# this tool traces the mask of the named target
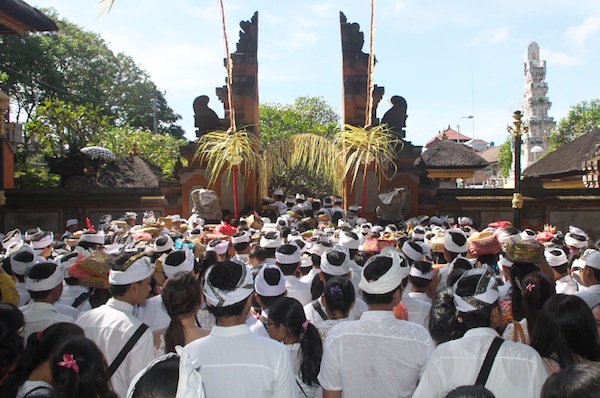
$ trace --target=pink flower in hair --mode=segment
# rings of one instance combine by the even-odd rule
[[[536,285],[532,283],[528,283],[530,284],[527,284],[526,289],[530,294],[536,286]]]
[[[79,368],[73,354],[63,354],[63,361],[59,362],[58,363],[59,366],[64,367],[68,369],[72,369],[75,373],[79,373]]]

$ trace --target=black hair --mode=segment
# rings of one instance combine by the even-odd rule
[[[297,338],[300,344],[300,353],[301,359],[299,369],[300,377],[305,384],[312,385],[318,385],[317,375],[319,374],[320,367],[323,351],[321,338],[318,329],[311,323],[307,321],[302,304],[298,300],[287,297],[283,297],[274,303],[269,310],[269,321],[279,325],[283,325],[291,334]]]
[[[458,232],[454,231],[447,231],[447,232],[451,237],[452,242],[456,244],[458,246],[464,246],[467,242],[467,238],[465,234],[463,233]]]
[[[598,343],[598,332],[595,319],[591,310],[583,299],[575,295],[568,295],[558,294],[549,298],[540,311],[532,332],[530,345],[543,357],[556,356],[562,370],[584,359],[595,361],[600,361],[600,347]]]
[[[218,256],[216,252],[212,251],[205,251],[201,256],[199,260],[199,280],[201,281],[203,280],[207,270],[212,266],[218,262]]]
[[[240,252],[245,250],[249,247],[250,243],[248,242],[240,242],[242,243],[237,243],[233,244],[233,247],[235,251],[239,253]]]
[[[476,310],[468,312],[459,312],[459,317],[462,318],[464,326],[467,330],[479,327],[491,327],[491,315],[493,310],[500,307],[498,301],[492,304],[482,304],[482,307]],[[466,276],[457,281],[456,290],[456,294],[461,297],[468,297],[474,295],[479,281],[482,275],[478,273],[477,274]]]
[[[14,260],[18,262],[26,263],[30,263],[33,262],[34,258],[34,254],[29,251],[22,251],[17,253],[11,258]],[[14,269],[13,272],[14,274]]]
[[[317,254],[312,253],[310,254],[313,265],[316,266],[320,267],[321,263],[321,256]]]
[[[27,345],[21,356],[18,358],[15,369],[2,386],[4,397],[14,397],[19,387],[24,383],[35,368],[44,362],[50,359],[52,354],[59,343],[73,336],[84,336],[84,332],[82,328],[72,323],[64,322],[60,322],[50,326],[43,331],[31,334],[27,339]]]
[[[463,324],[459,322],[454,301],[454,297],[451,286],[442,289],[433,297],[429,317],[429,321],[428,326],[430,334],[435,343],[439,345],[448,341],[457,339],[463,336],[466,330]]]
[[[267,257],[267,253],[265,249],[257,245],[251,249],[251,250],[249,254],[249,258],[255,259],[261,263],[265,261]]]
[[[333,277],[325,284],[323,294],[323,299],[326,303],[329,314],[338,313],[343,317],[347,317],[352,305],[355,301],[355,291],[351,281],[344,277]]]
[[[53,381],[52,383],[54,391],[58,396],[66,398],[76,398],[86,396],[100,398],[118,398],[117,394],[112,390],[109,377],[107,375],[107,364],[102,352],[94,342],[84,337],[72,337],[57,346],[53,354],[51,369]],[[78,371],[58,364],[64,361],[64,355],[72,355],[77,365]]]
[[[238,282],[242,276],[242,267],[246,267],[245,266],[233,261],[224,261],[214,264],[209,273],[207,282],[211,285],[223,291],[234,291]],[[217,318],[217,325],[219,317],[230,317],[242,315],[247,301],[247,298],[241,301],[227,306],[217,307],[210,305],[207,307],[209,312]]]
[[[295,275],[300,263],[286,264],[281,264],[277,263],[277,265],[286,276]]]
[[[0,303],[0,380],[4,380],[11,372],[11,366],[16,363],[17,358],[20,356],[24,348],[24,339],[19,333],[20,329],[24,326],[24,318],[22,312],[14,304],[8,303]]]
[[[526,275],[539,270],[538,266],[534,263],[522,262],[514,262],[510,270],[510,277],[512,285],[512,301],[513,319],[520,322],[525,316],[522,305],[522,299],[523,293],[522,291],[525,287],[522,282]]]
[[[155,364],[142,375],[135,385],[132,398],[171,398],[176,396],[179,380],[179,368],[180,358],[177,356],[173,356]]]
[[[466,271],[474,268],[474,265],[467,259],[463,257],[458,257],[460,258],[456,258],[453,264],[453,269],[462,269]]]
[[[389,271],[393,263],[391,258],[381,256],[373,260],[363,268],[363,273],[366,280],[377,280]],[[399,286],[391,291],[383,294],[370,294],[363,291],[363,297],[365,302],[370,305],[377,304],[391,304],[394,299],[393,297],[395,292],[402,286],[399,282]]]
[[[48,278],[55,272],[57,267],[56,263],[47,261],[38,263],[33,266],[28,274],[28,278],[35,280],[40,280]],[[27,289],[29,293],[32,300],[43,300],[47,298],[51,293],[53,289],[42,291],[34,291]]]
[[[490,253],[482,255],[478,256],[478,261],[482,264],[494,265],[498,265],[497,264],[499,260],[499,253]]]
[[[466,270],[462,268],[454,268],[449,274],[447,278],[447,286],[453,286],[458,280],[467,270]]]
[[[264,252],[265,250],[266,258],[275,258],[276,248],[263,248]]]
[[[311,296],[312,300],[316,300],[317,299],[323,294],[324,290],[324,283],[322,279],[316,275],[316,276],[312,279],[310,291],[311,289]]]
[[[79,241],[76,245],[86,250],[92,250],[101,245],[97,243],[84,241]]]
[[[495,398],[495,395],[488,389],[481,385],[464,385],[466,386],[461,386],[449,392],[444,398]]]
[[[538,271],[536,271],[526,275],[522,282],[522,286],[524,289],[522,297],[522,309],[526,319],[527,319],[527,326],[529,335],[531,335],[539,313],[546,301],[552,296],[556,294],[555,287],[555,282],[548,276]]]
[[[357,264],[358,265],[362,267],[370,257],[367,253],[360,251],[358,251],[353,257],[353,259]]]
[[[422,278],[409,275],[408,279],[414,287],[423,289],[431,284],[431,279]],[[433,271],[433,266],[431,262],[427,261],[416,261],[411,265],[424,274],[426,274]]]
[[[182,263],[186,260],[186,252],[182,250],[175,250],[168,254],[168,256],[166,257],[164,262],[170,264],[168,265],[176,266]]]
[[[543,385],[541,393],[541,398],[593,398],[597,397],[600,390],[600,364],[596,362],[586,362],[571,366],[551,375]]]
[[[180,345],[185,346],[185,335],[183,326],[181,322],[180,316],[194,314],[199,310],[201,302],[201,291],[200,284],[190,272],[179,272],[168,278],[163,287],[161,294],[163,300],[163,304],[171,320],[165,332],[165,353],[171,352],[175,352],[175,346]]]

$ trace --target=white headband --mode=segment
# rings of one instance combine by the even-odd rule
[[[255,288],[256,292],[262,296],[266,296],[271,297],[278,296],[282,294],[286,291],[286,278],[278,266],[270,264],[264,264],[261,268],[255,279]],[[278,271],[280,275],[280,279],[277,285],[270,285],[265,279],[264,274],[266,269],[274,269]]]
[[[163,264],[163,271],[166,277],[169,278],[178,272],[192,272],[194,268],[194,255],[192,249],[185,244],[181,250],[185,253],[185,257],[184,261],[179,264],[169,264],[169,258],[173,259],[172,254],[177,252],[175,251],[170,253],[166,258]]]
[[[461,230],[456,228],[452,228],[447,230],[444,242],[444,246],[447,251],[454,253],[464,253],[468,251],[468,244],[465,233]],[[453,239],[453,234],[459,234],[465,237],[465,241],[463,245],[459,246]]]
[[[106,244],[105,243],[105,236],[104,231],[101,231],[97,233],[86,233],[82,234],[79,240],[80,244],[82,242],[87,242],[102,245]]]
[[[499,242],[502,244],[506,243],[509,239],[510,237],[515,235],[516,234],[512,234],[504,230],[501,230],[496,234]]]
[[[179,357],[179,374],[177,390],[175,398],[204,398],[205,396],[202,384],[202,378],[200,374],[195,368],[193,363],[190,358],[188,353],[180,346],[175,346],[176,353],[168,353],[155,359],[145,368],[136,375],[130,384],[127,394],[127,398],[132,398],[135,391],[136,385],[145,373],[158,363],[178,355]]]
[[[546,260],[550,266],[555,267],[568,263],[567,257],[564,251],[560,249],[556,248],[549,248],[544,251]],[[554,254],[553,252],[559,252],[558,254]]]
[[[159,240],[155,241],[154,248],[156,252],[164,252],[168,250],[173,248],[174,244],[173,240],[170,236],[166,236],[166,240],[164,244],[160,245],[156,242]]]
[[[358,249],[360,245],[360,240],[358,239],[354,239],[348,234],[347,234],[343,231],[339,233],[339,244],[349,249]]]
[[[277,263],[282,264],[295,264],[301,262],[301,252],[300,248],[296,245],[292,244],[286,244],[289,246],[293,246],[296,250],[291,254],[281,253],[278,249],[275,253],[275,258]]]
[[[588,245],[587,239],[581,240],[580,240],[575,237],[570,233],[567,233],[564,238],[565,242],[566,245],[581,249],[587,247]],[[586,238],[582,235],[579,235],[584,238]]]
[[[498,265],[504,267],[511,268],[513,264],[513,262],[509,260],[505,257],[502,255],[500,255],[499,258]]]
[[[397,250],[385,250],[388,248],[384,248],[381,253],[370,258],[365,264],[361,273],[361,279],[358,286],[364,292],[368,294],[385,294],[390,292],[397,288],[401,284],[403,279],[408,275],[408,267],[404,258]],[[373,261],[381,257],[392,258],[392,265],[388,271],[377,280],[367,280],[364,275],[365,270]]]
[[[229,242],[227,241],[222,241],[213,246],[210,245],[215,241],[212,241],[207,245],[206,249],[207,253],[209,251],[213,251],[220,255],[222,255],[226,253],[229,246]]]
[[[32,248],[28,245],[22,245],[19,250],[10,254],[10,260],[11,268],[14,273],[21,275],[25,275],[38,261],[37,255]],[[28,252],[32,254],[33,258],[31,262],[21,262],[14,259],[17,254],[22,252]]]
[[[415,249],[410,245],[409,241],[405,241],[402,247],[402,250],[407,257],[414,261],[418,261],[421,260],[428,255],[430,251],[430,247],[425,242],[419,241],[412,241],[412,243],[416,244],[420,247],[423,252],[421,252]]]
[[[231,240],[233,244],[246,243],[250,242],[250,235],[245,232],[238,236],[232,236]]]
[[[33,241],[31,242],[31,246],[35,249],[42,249],[47,247],[51,245],[53,241],[53,235],[54,234],[50,233],[38,241]]]
[[[261,237],[260,241],[259,246],[265,248],[277,248],[283,244],[283,243],[278,233],[276,239],[268,239],[264,236]]]
[[[409,275],[415,277],[423,279],[431,280],[433,279],[434,271],[433,269],[427,273],[423,273],[413,265],[410,270]]]
[[[26,289],[35,292],[48,291],[53,289],[59,285],[64,281],[64,270],[58,265],[55,262],[56,266],[54,273],[47,278],[37,280],[26,277]]]
[[[301,257],[301,262],[300,267],[312,267],[313,265],[312,259],[309,255],[309,257],[302,256],[304,257]]]
[[[21,233],[18,229],[8,232],[6,236],[11,236],[8,238],[5,237],[2,243],[3,248],[6,250],[13,244],[16,242],[22,242],[22,237]]]
[[[118,271],[110,270],[108,280],[110,285],[127,285],[141,281],[151,276],[153,268],[148,258],[144,256],[137,260],[125,271]]]
[[[486,265],[484,267],[466,271],[461,276],[453,286],[453,294],[456,307],[458,312],[471,312],[480,309],[472,304],[479,302],[490,304],[497,302],[500,296],[497,286],[497,281]],[[480,285],[482,279],[487,276],[489,279],[484,291],[478,294],[472,296],[464,297],[459,296],[456,292],[459,283],[462,279],[472,275],[480,275],[480,279],[477,288],[480,288],[479,283]]]
[[[520,235],[522,240],[526,241],[530,240],[534,240],[536,239],[536,235],[534,231],[530,229],[525,229],[527,230],[522,231]]]
[[[251,271],[245,266],[238,263],[234,263],[242,268],[242,274],[234,289],[230,291],[225,291],[211,285],[209,278],[212,267],[207,271],[205,284],[203,290],[207,303],[214,307],[219,307],[229,306],[240,302],[250,296],[254,291],[254,281]]]
[[[350,270],[349,252],[348,248],[338,245],[337,245],[332,248],[326,250],[321,256],[321,263],[320,267],[322,272],[329,275],[338,276],[346,275]],[[345,257],[343,262],[339,265],[334,265],[329,262],[327,256],[334,251],[343,253]]]

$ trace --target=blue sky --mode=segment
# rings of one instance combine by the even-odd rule
[[[570,106],[583,100],[600,97],[600,1],[580,0],[481,1],[469,0],[444,1],[379,0],[377,4],[375,50],[378,61],[375,72],[375,83],[386,88],[384,98],[378,109],[379,118],[391,106],[385,100],[394,95],[403,95],[408,103],[407,139],[421,145],[446,126],[461,124],[461,133],[501,144],[507,137],[506,126],[511,120],[511,113],[520,107],[524,86],[523,65],[528,44],[535,40],[541,48],[541,58],[547,61],[547,80],[552,107],[549,114],[558,120],[566,115]],[[34,7],[53,7],[63,17],[86,29],[100,34],[114,52],[125,52],[147,71],[166,96],[169,103],[183,118],[180,123],[189,139],[194,139],[192,100],[204,93],[211,98],[210,106],[222,117],[223,109],[215,94],[215,88],[224,84],[226,72],[223,66],[224,44],[217,0],[117,0],[111,12],[98,17],[97,0],[27,0]],[[259,94],[261,102],[291,103],[298,96],[322,96],[342,114],[341,44],[339,29],[339,10],[343,11],[351,22],[358,22],[365,33],[364,52],[368,52],[370,0],[225,0],[230,47],[234,48],[238,38],[239,21],[250,19],[254,11],[259,11]],[[473,120],[460,119],[470,115],[474,116]]]

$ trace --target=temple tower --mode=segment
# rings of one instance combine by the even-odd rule
[[[547,115],[551,105],[548,95],[548,86],[545,81],[546,71],[546,61],[540,60],[540,51],[537,43],[533,42],[528,46],[527,56],[527,60],[524,64],[525,85],[523,107],[523,120],[525,125],[530,127],[528,133],[523,135],[522,154],[522,169],[524,169],[539,159],[548,150],[548,138],[551,131],[555,124],[554,119]]]

